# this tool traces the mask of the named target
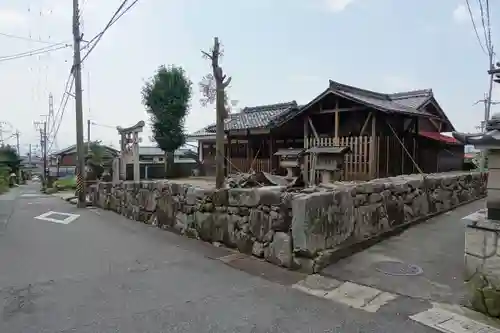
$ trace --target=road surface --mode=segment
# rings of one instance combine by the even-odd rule
[[[438,331],[408,318],[432,307],[430,301],[399,295],[369,311],[335,298],[315,297],[297,287],[306,277],[230,251],[128,220],[112,212],[92,209],[78,209],[57,197],[42,195],[38,192],[38,183],[17,188],[0,197],[0,289],[1,305],[0,333],[69,332],[141,332],[344,332],[402,332],[429,333]]]

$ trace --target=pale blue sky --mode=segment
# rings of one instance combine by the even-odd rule
[[[229,98],[239,101],[238,107],[294,100],[305,103],[326,88],[329,79],[382,92],[432,88],[437,99],[458,129],[471,132],[483,116],[483,105],[472,106],[488,89],[487,58],[478,44],[463,0],[327,0],[255,0],[250,2],[221,0],[140,0],[138,5],[112,27],[86,62],[84,68],[84,116],[104,125],[130,125],[146,117],[141,101],[140,90],[144,80],[161,64],[175,64],[184,66],[194,84],[192,109],[186,123],[188,131],[194,131],[212,122],[214,115],[212,108],[205,109],[200,106],[197,82],[209,71],[209,63],[201,57],[200,49],[209,49],[214,36],[219,36],[226,50],[222,66],[233,79]],[[22,132],[21,139],[23,145],[37,140],[31,123],[47,110],[47,94],[53,91],[56,110],[71,61],[71,48],[46,55],[20,60],[0,62],[0,95],[2,103],[1,120],[7,120]],[[0,4],[0,32],[58,41],[71,40],[71,9],[69,0],[2,0]],[[121,0],[85,0],[83,27],[87,40],[101,30]],[[59,148],[75,142],[74,108],[71,100],[58,135]],[[0,57],[45,46],[0,36],[1,49]],[[500,48],[500,3],[492,1],[493,42]],[[118,137],[113,129],[93,126],[93,137],[116,145]],[[500,100],[500,85],[496,85],[496,97]],[[474,7],[474,12],[480,25],[478,9]],[[143,144],[150,144],[146,137]]]

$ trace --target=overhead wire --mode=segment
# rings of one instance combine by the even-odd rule
[[[486,55],[488,55],[488,53],[483,45],[483,42],[482,42],[475,22],[474,17],[470,4],[469,0],[466,0],[466,2],[469,14],[473,27],[473,28],[479,44],[481,48]]]
[[[0,57],[0,62],[19,59],[22,58],[43,54],[52,52],[67,48],[71,46],[70,44],[65,44],[57,47],[53,46],[43,47],[45,48],[36,49],[19,53]]]
[[[57,43],[59,42],[54,42],[38,39],[31,38],[29,37],[25,37],[7,33],[4,33],[0,32],[0,36],[3,36],[9,38],[27,41],[37,43],[52,45],[60,45],[65,43],[66,42]]]
[[[71,69],[68,76],[66,80],[64,89],[57,111],[53,119],[51,127],[50,125],[51,130],[47,136],[50,143],[49,152],[52,147],[55,141],[66,109],[70,94],[72,88],[74,83],[74,78],[72,69]]]
[[[127,7],[120,13],[121,9],[125,6],[128,0],[124,0],[117,10],[116,10],[114,14],[104,29],[90,40],[86,47],[90,47],[90,48],[87,52],[83,57],[81,61],[82,62],[85,60],[94,49],[97,45],[103,36],[105,32],[136,4],[137,4],[139,0],[135,0]],[[92,46],[90,46],[91,44],[93,42]]]

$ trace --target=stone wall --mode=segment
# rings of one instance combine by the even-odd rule
[[[471,222],[466,229],[465,256],[465,278],[469,293],[470,306],[476,310],[494,317],[500,317],[500,246],[499,242],[500,226],[498,223],[492,222],[486,219],[486,210],[481,213],[476,213]]]
[[[419,219],[448,210],[463,203],[483,197],[486,192],[486,174],[476,173],[443,173],[423,176],[411,175],[380,179],[359,183],[339,183],[291,192],[282,187],[267,187],[248,189],[204,189],[161,181],[136,183],[124,182],[114,186],[109,183],[100,183],[91,189],[91,199],[94,205],[115,211],[127,217],[209,242],[236,248],[241,252],[251,254],[281,266],[313,272],[319,271],[340,251],[391,231]]]

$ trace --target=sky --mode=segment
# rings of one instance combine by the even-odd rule
[[[138,4],[110,28],[83,64],[83,87],[84,121],[92,119],[91,138],[118,147],[118,136],[114,126],[130,126],[148,117],[141,102],[141,88],[159,66],[172,64],[184,67],[193,84],[193,96],[186,124],[186,132],[193,132],[213,122],[215,118],[214,107],[201,107],[198,83],[210,70],[210,63],[202,57],[201,50],[208,50],[213,42],[213,36],[218,36],[224,47],[223,69],[233,80],[227,93],[237,109],[250,106],[291,101],[306,103],[327,88],[329,79],[358,87],[386,93],[432,88],[436,98],[459,131],[475,131],[484,114],[484,105],[473,103],[483,98],[488,88],[488,58],[482,50],[472,27],[465,0],[254,0],[249,2],[222,0],[139,0]],[[46,44],[0,36],[0,121],[4,122],[4,138],[9,138],[16,129],[20,131],[21,153],[27,152],[30,143],[34,149],[39,140],[33,121],[42,121],[48,112],[49,92],[54,96],[54,111],[58,110],[72,61],[72,47],[37,56],[5,61],[2,57],[44,47]],[[1,0],[0,5],[0,32],[44,41],[72,43],[71,0]],[[122,0],[81,0],[84,39],[89,40],[101,31]],[[76,142],[74,98],[70,98],[52,150],[61,149]],[[491,0],[492,41],[500,47],[500,2]],[[473,10],[481,38],[483,35],[477,0],[472,0]],[[146,128],[141,145],[155,145],[149,139],[150,131]],[[493,98],[500,100],[500,84],[496,84]],[[492,108],[492,112],[500,112],[499,105]],[[10,138],[6,142],[15,144],[15,138]]]

